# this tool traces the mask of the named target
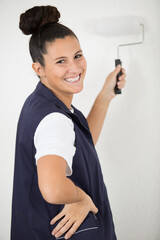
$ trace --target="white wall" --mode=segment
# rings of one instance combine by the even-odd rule
[[[108,111],[101,135],[96,148],[100,159],[105,180],[107,187],[117,235],[119,240],[160,240],[160,189],[159,185],[160,179],[159,143],[160,137],[160,105],[160,78],[159,56],[160,48],[160,0],[93,0],[56,0],[52,1],[46,0],[45,4],[55,5],[61,12],[61,22],[73,29],[80,39],[81,45],[88,62],[88,71],[85,80],[85,86],[83,92],[75,96],[73,104],[80,109],[86,116],[107,75],[114,69],[114,60],[116,56],[117,44],[141,40],[141,35],[135,36],[111,37],[105,38],[94,33],[92,28],[94,20],[104,17],[111,17],[131,15],[144,17],[145,25],[145,44],[123,48],[119,53],[127,73],[127,84],[122,94],[113,99]],[[38,80],[31,68],[31,60],[28,50],[28,37],[22,34],[18,28],[19,16],[22,12],[35,5],[42,5],[45,1],[23,0],[6,1],[1,0],[0,5],[0,66],[1,70],[0,101],[0,117],[1,121],[0,130],[0,143],[1,147],[0,156],[1,165],[0,172],[0,240],[9,240],[10,228],[11,206],[16,126],[21,108],[24,101],[37,84]]]

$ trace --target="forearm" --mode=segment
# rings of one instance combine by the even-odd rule
[[[107,112],[111,99],[105,97],[103,91],[101,91],[98,95],[91,109],[87,118],[88,123],[92,136],[94,144],[95,146],[97,142],[101,132],[103,125]]]
[[[46,201],[47,201],[52,204],[67,204],[71,203],[78,202],[85,198],[87,195],[83,190],[78,187],[68,178],[64,178],[64,180],[60,183],[57,185],[56,189],[54,188],[53,190],[50,186],[50,191],[48,192]]]

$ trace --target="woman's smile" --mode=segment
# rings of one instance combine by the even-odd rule
[[[64,80],[67,82],[71,83],[75,83],[79,81],[80,81],[81,77],[81,72],[78,76],[74,77],[65,78]]]

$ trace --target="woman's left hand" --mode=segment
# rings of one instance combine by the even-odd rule
[[[94,215],[95,214],[99,211],[93,202],[90,196],[86,194],[85,198],[78,202],[74,202],[69,204],[65,204],[64,207],[60,213],[54,217],[51,221],[51,225],[55,224],[59,219],[61,219],[57,226],[53,229],[52,234],[53,235],[57,238],[66,233],[65,235],[65,239],[67,239],[71,237],[77,230],[84,220],[90,211],[92,211]],[[60,218],[64,217],[63,218],[63,219]]]
[[[124,69],[120,67],[122,66],[118,65],[113,72],[112,72],[108,75],[106,79],[103,87],[101,91],[105,97],[105,98],[110,100],[116,96],[118,94],[115,94],[114,89],[116,85],[116,77],[118,73],[119,73],[121,69],[122,70],[122,74],[119,78],[119,80],[117,84],[118,88],[120,89],[124,88],[124,87],[126,83],[125,76],[126,78],[125,69]]]

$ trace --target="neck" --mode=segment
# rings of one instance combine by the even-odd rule
[[[73,97],[73,94],[67,95],[61,95],[56,93],[52,91],[56,96],[57,97],[64,103],[69,110],[71,109],[71,105]]]
[[[54,89],[53,89],[41,79],[41,82],[49,89],[53,92],[53,94],[63,102],[69,110],[71,109],[71,105],[73,97],[73,94],[70,94],[58,92]]]

